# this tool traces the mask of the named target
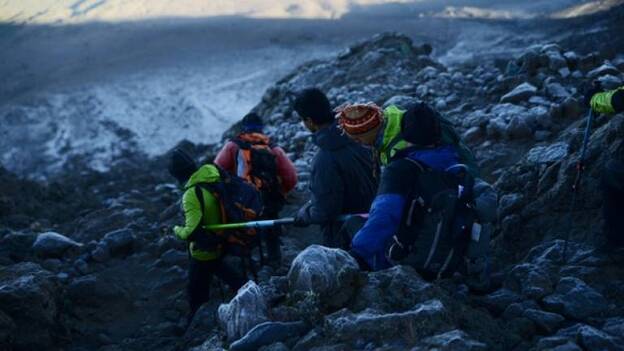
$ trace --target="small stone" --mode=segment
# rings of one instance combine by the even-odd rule
[[[99,243],[93,251],[91,252],[91,256],[93,260],[100,263],[105,262],[109,260],[111,256],[108,248],[109,247],[102,243]]]
[[[468,351],[487,350],[488,348],[486,344],[471,339],[469,335],[458,329],[456,329],[448,332],[423,339],[423,340],[420,344],[428,350],[459,350]]]
[[[517,102],[526,101],[532,96],[536,94],[538,88],[529,83],[526,82],[519,85],[511,91],[503,96],[500,100],[501,103],[513,103]]]
[[[477,143],[483,140],[484,134],[481,128],[477,126],[475,126],[470,128],[463,133],[462,138],[463,141],[470,144]]]
[[[534,132],[534,140],[538,142],[542,142],[546,141],[551,138],[552,134],[550,131],[538,130]]]
[[[102,240],[106,245],[108,247],[109,251],[112,256],[124,256],[128,254],[132,251],[135,239],[134,234],[130,230],[126,229],[122,229],[107,233]]]
[[[606,75],[612,75],[616,76],[620,74],[619,70],[610,63],[606,62],[602,65],[587,73],[588,78],[593,79]]]
[[[64,255],[68,250],[80,248],[83,245],[60,234],[53,232],[47,232],[38,235],[32,247],[34,251],[38,256],[43,258],[54,257],[58,258]]]
[[[622,80],[619,77],[609,74],[599,77],[598,80],[602,88],[605,90],[612,90],[616,89],[620,87],[624,84]]]
[[[482,301],[486,308],[496,314],[501,314],[510,304],[518,302],[522,300],[521,296],[507,289],[500,289],[486,296]]]
[[[541,332],[548,334],[554,333],[558,328],[565,320],[565,318],[558,314],[543,311],[534,309],[528,309],[523,312],[522,316],[529,319],[533,321]]]
[[[561,84],[554,82],[551,83],[547,83],[545,88],[547,93],[551,97],[560,100],[562,100],[569,97],[571,93],[567,91]]]

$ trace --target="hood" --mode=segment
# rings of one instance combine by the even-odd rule
[[[207,164],[202,166],[194,173],[184,187],[187,189],[197,184],[202,183],[211,183],[216,182],[220,180],[220,176],[219,171],[216,166],[211,164]]]
[[[313,134],[313,141],[316,145],[322,149],[333,150],[339,149],[356,142],[352,140],[339,129],[336,122],[333,122],[330,126],[323,128],[319,130]]]

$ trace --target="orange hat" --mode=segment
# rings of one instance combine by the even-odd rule
[[[371,131],[381,126],[383,119],[383,112],[380,107],[373,103],[369,103],[365,104],[349,104],[341,106],[336,109],[338,122],[343,130],[350,135],[360,135]]]

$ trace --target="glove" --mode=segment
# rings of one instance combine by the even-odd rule
[[[596,80],[591,83],[592,84],[587,84],[582,90],[583,98],[583,102],[585,106],[590,106],[591,104],[591,100],[595,94],[602,92],[604,90],[602,87],[600,82]]]
[[[308,212],[309,205],[306,205],[300,209],[295,217],[293,225],[296,227],[306,227],[310,225],[311,224]]]

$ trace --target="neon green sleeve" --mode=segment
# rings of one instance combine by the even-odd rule
[[[611,114],[616,113],[612,103],[612,98],[615,93],[620,90],[624,90],[624,86],[619,88],[611,91],[606,92],[598,93],[593,96],[591,100],[591,107],[594,112],[604,114]]]
[[[177,237],[183,240],[187,240],[190,235],[197,227],[200,223],[202,215],[200,208],[200,204],[195,194],[194,189],[190,189],[186,190],[183,196],[183,206],[185,217],[185,226],[178,226],[174,227],[174,232]]]

